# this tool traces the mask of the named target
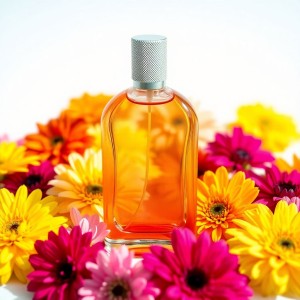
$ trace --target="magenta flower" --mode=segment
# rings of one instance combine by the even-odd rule
[[[100,222],[100,216],[95,214],[96,215],[86,215],[82,216],[79,211],[79,210],[73,207],[72,207],[70,211],[70,214],[71,220],[74,226],[78,225],[81,229],[82,233],[91,232],[92,232],[92,244],[94,244],[98,242],[103,242],[105,238],[110,231],[111,230],[107,230],[107,226],[105,222]]]
[[[238,272],[238,257],[229,253],[228,246],[225,241],[212,242],[210,235],[205,231],[196,239],[195,235],[188,229],[175,229],[172,234],[172,244],[174,252],[160,246],[151,246],[151,253],[147,253],[143,255],[143,261],[145,268],[153,274],[152,281],[156,286],[160,288],[161,293],[158,299],[164,299],[207,300],[211,299],[228,300],[230,299],[241,300],[249,299],[252,295],[252,291],[247,285],[247,278]]]
[[[6,176],[2,183],[3,183],[4,187],[8,189],[11,192],[15,193],[19,187],[23,184],[27,186],[29,193],[36,189],[42,189],[43,197],[47,197],[46,192],[51,186],[47,183],[54,178],[55,174],[54,168],[50,161],[44,161],[38,166],[30,166],[28,172],[17,172]]]
[[[128,249],[124,244],[119,248],[113,248],[109,256],[105,251],[99,251],[97,256],[96,263],[88,262],[87,264],[87,268],[92,274],[92,279],[88,279],[84,281],[84,287],[80,288],[79,295],[82,296],[82,300],[150,300],[154,300],[159,291],[155,288],[148,281],[150,273],[145,270],[141,261],[140,261],[135,264],[133,262],[134,253]]]
[[[281,172],[276,165],[274,165],[266,170],[266,176],[262,177],[258,176],[253,177],[260,191],[257,197],[256,203],[266,204],[273,212],[278,201],[282,199],[287,201],[289,203],[295,203],[299,210],[300,190],[300,172],[294,170],[289,173],[285,171]]]
[[[48,235],[48,240],[44,241],[36,240],[35,247],[37,253],[30,256],[29,260],[34,269],[27,277],[30,281],[27,287],[29,291],[35,292],[33,300],[43,299],[52,300],[54,299],[67,300],[74,300],[78,299],[78,290],[83,284],[83,280],[91,277],[91,273],[86,267],[86,261],[94,261],[98,251],[104,249],[103,243],[98,243],[91,246],[92,232],[82,234],[79,226],[75,226],[70,233],[64,227],[60,227],[58,235],[51,231]]]
[[[274,157],[271,153],[267,151],[261,150],[261,140],[253,137],[253,136],[244,134],[242,128],[236,127],[233,130],[232,136],[225,134],[217,133],[215,137],[215,141],[208,143],[207,151],[209,155],[209,159],[213,162],[218,166],[224,166],[230,171],[244,171],[247,173],[252,174],[253,169],[265,169],[270,163],[274,161]]]

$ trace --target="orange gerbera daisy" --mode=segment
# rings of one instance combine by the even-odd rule
[[[99,124],[102,112],[105,106],[108,102],[113,96],[111,95],[101,93],[101,94],[93,96],[87,93],[78,98],[71,99],[67,110],[70,114],[76,118],[83,118],[87,123],[92,124]]]
[[[211,171],[204,172],[203,180],[198,179],[197,198],[198,196],[197,209],[197,224],[198,234],[205,230],[210,233],[214,241],[220,240],[222,238],[226,239],[227,235],[226,231],[229,228],[236,227],[234,221],[238,219],[243,219],[246,211],[256,208],[257,205],[252,203],[256,198],[259,192],[253,180],[245,178],[244,172],[240,171],[234,174],[231,179],[225,167],[222,166],[217,169],[215,173]]]
[[[52,119],[45,125],[41,124],[37,124],[38,129],[38,133],[30,134],[25,137],[25,145],[27,148],[29,154],[35,154],[39,155],[41,161],[48,159],[54,164],[63,163],[68,163],[68,155],[72,152],[83,154],[84,150],[92,146],[95,139],[87,133],[88,125],[83,119],[75,118],[66,112],[62,112],[58,118]]]
[[[296,170],[300,172],[300,157],[296,157],[298,156],[295,154],[293,156],[293,160],[292,164],[289,164],[288,162],[281,158],[279,158],[276,160],[276,164],[281,171],[292,172],[294,170]]]

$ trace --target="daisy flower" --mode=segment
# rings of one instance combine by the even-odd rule
[[[28,168],[28,172],[19,172],[8,175],[5,178],[2,182],[5,188],[14,193],[15,193],[20,186],[24,184],[28,189],[29,193],[36,189],[41,189],[44,198],[46,196],[46,192],[50,187],[48,184],[49,181],[54,178],[55,173],[52,164],[48,161],[44,161],[38,166],[33,166],[31,164]]]
[[[71,99],[67,110],[73,117],[77,118],[83,118],[87,123],[92,124],[99,124],[101,118],[102,112],[105,106],[113,96],[108,94],[91,95],[87,93],[78,98]]]
[[[238,300],[250,299],[252,292],[247,285],[247,278],[238,272],[238,257],[229,253],[227,245],[225,241],[212,242],[211,238],[207,232],[202,233],[197,240],[193,233],[188,229],[175,229],[172,233],[172,243],[173,251],[167,249],[161,246],[150,246],[151,253],[143,254],[143,261],[144,267],[152,273],[151,282],[156,286],[160,288],[161,292],[157,299],[162,299],[166,300],[173,299],[198,300],[218,299],[229,300],[233,299]]]
[[[281,171],[285,171],[290,172],[294,170],[298,170],[296,171],[300,172],[300,157],[298,157],[295,153],[293,156],[293,160],[292,164],[288,163],[288,162],[281,158],[276,159],[276,161],[275,163]]]
[[[212,160],[209,159],[209,156],[207,152],[206,151],[199,148],[198,151],[198,173],[197,177],[201,179],[203,176],[205,172],[209,170],[214,172],[216,171],[217,167]]]
[[[41,190],[35,190],[28,195],[27,186],[21,186],[17,191],[15,195],[4,188],[0,189],[0,267],[0,281],[3,285],[8,281],[13,272],[21,282],[26,282],[26,276],[31,269],[28,259],[30,254],[35,253],[34,246],[34,242],[38,239],[46,239],[50,229],[56,231],[67,220],[63,217],[54,217],[51,212],[56,208],[56,203],[52,197],[47,197],[43,199]]]
[[[68,155],[72,152],[83,153],[85,149],[92,146],[94,141],[93,137],[88,135],[87,132],[88,126],[83,119],[74,118],[66,112],[62,112],[58,118],[52,119],[45,125],[37,124],[38,129],[38,133],[26,135],[24,143],[29,154],[39,155],[41,161],[50,160],[54,166],[59,163],[67,163],[68,159]]]
[[[221,238],[226,239],[227,235],[226,235],[228,228],[235,227],[234,220],[243,218],[245,211],[254,209],[256,205],[252,204],[259,192],[253,180],[245,178],[244,172],[240,171],[236,173],[229,180],[229,175],[225,167],[219,167],[215,173],[211,171],[207,171],[204,175],[202,180],[198,179],[197,192],[197,221],[196,223],[198,234],[206,230],[212,237],[214,241],[220,240]]]
[[[218,166],[225,166],[228,170],[233,171],[239,171],[241,170],[246,172],[251,171],[255,168],[264,170],[274,159],[273,155],[269,152],[260,149],[261,144],[261,140],[255,138],[249,135],[244,134],[242,128],[235,127],[233,130],[232,135],[217,133],[215,137],[215,141],[208,144],[207,150],[211,161],[212,161]]]
[[[299,138],[300,136],[297,130],[296,125],[294,121],[290,116],[276,112],[272,107],[265,106],[260,103],[249,105],[245,105],[240,107],[237,112],[238,121],[230,126],[238,126],[243,128],[246,133],[251,134],[258,138],[262,140],[262,145],[264,149],[271,151],[283,151],[289,146],[291,142]]]
[[[2,141],[0,144],[0,181],[4,175],[9,174],[16,172],[28,172],[28,165],[30,164],[34,165],[38,165],[38,156],[34,155],[28,155],[25,147],[21,145],[17,145],[17,143],[13,142]]]
[[[266,204],[273,212],[276,205],[280,199],[290,200],[295,203],[298,197],[300,201],[300,172],[295,170],[289,173],[287,172],[282,172],[275,166],[271,166],[273,167],[266,170],[266,176],[262,177],[258,176],[253,177],[260,191],[259,192],[256,203]]]
[[[88,127],[87,131],[88,135],[92,136],[94,138],[93,147],[96,150],[100,150],[101,148],[101,131],[100,122],[99,124],[91,125]]]
[[[133,251],[128,251],[128,248],[124,244],[118,248],[113,248],[109,256],[105,251],[99,251],[96,259],[96,263],[91,262],[87,262],[87,268],[92,274],[92,279],[88,279],[84,281],[84,286],[79,290],[79,294],[82,298],[82,300],[119,300],[123,299],[130,300],[154,300],[156,295],[158,294],[158,289],[151,286],[151,285],[148,281],[150,274],[144,269],[141,261],[134,263],[133,259],[134,255]]]
[[[105,237],[109,232],[110,231],[106,229],[107,227],[106,223],[102,222],[100,222],[100,218],[99,215],[86,215],[82,216],[79,211],[79,210],[73,207],[72,206],[70,213],[71,220],[73,224],[73,226],[79,226],[81,229],[82,233],[91,232],[92,232],[92,244],[94,244],[98,242],[103,242]]]
[[[58,205],[58,213],[70,215],[69,214],[71,207],[77,208],[81,214],[96,214],[103,218],[103,198],[102,175],[102,160],[101,151],[96,151],[92,149],[87,149],[83,156],[77,153],[70,154],[68,158],[68,164],[60,164],[55,167],[56,177],[48,183],[52,186],[46,193],[57,197]]]
[[[36,240],[35,247],[37,253],[30,256],[29,260],[34,270],[28,275],[29,283],[27,287],[28,291],[34,292],[34,300],[44,299],[49,300],[57,299],[64,300],[73,300],[78,299],[77,293],[79,288],[82,287],[84,279],[90,278],[90,273],[85,266],[87,261],[94,261],[98,251],[103,249],[103,243],[97,243],[91,246],[92,232],[82,233],[79,226],[75,226],[70,233],[64,227],[60,227],[57,235],[51,230],[48,235],[48,240],[44,241]]]
[[[284,295],[290,297],[300,297],[300,214],[297,209],[295,204],[288,205],[285,201],[280,201],[277,205],[273,214],[271,210],[265,205],[258,205],[258,209],[250,212],[245,212],[245,220],[235,220],[239,228],[230,229],[228,232],[232,237],[228,242],[231,252],[239,256],[240,268],[240,272],[248,276],[250,280],[250,285],[255,290],[265,296]]]

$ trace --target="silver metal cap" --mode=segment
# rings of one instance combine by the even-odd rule
[[[133,86],[137,88],[146,89],[159,89],[163,87],[166,79],[167,47],[167,38],[163,36],[155,35],[138,35],[131,38],[132,54],[132,72]]]

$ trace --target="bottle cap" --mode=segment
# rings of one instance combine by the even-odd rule
[[[133,86],[137,88],[144,89],[159,89],[163,87],[166,79],[166,66],[167,58],[166,54],[167,50],[167,38],[163,36],[157,35],[138,35],[131,38],[132,54],[132,72]]]

